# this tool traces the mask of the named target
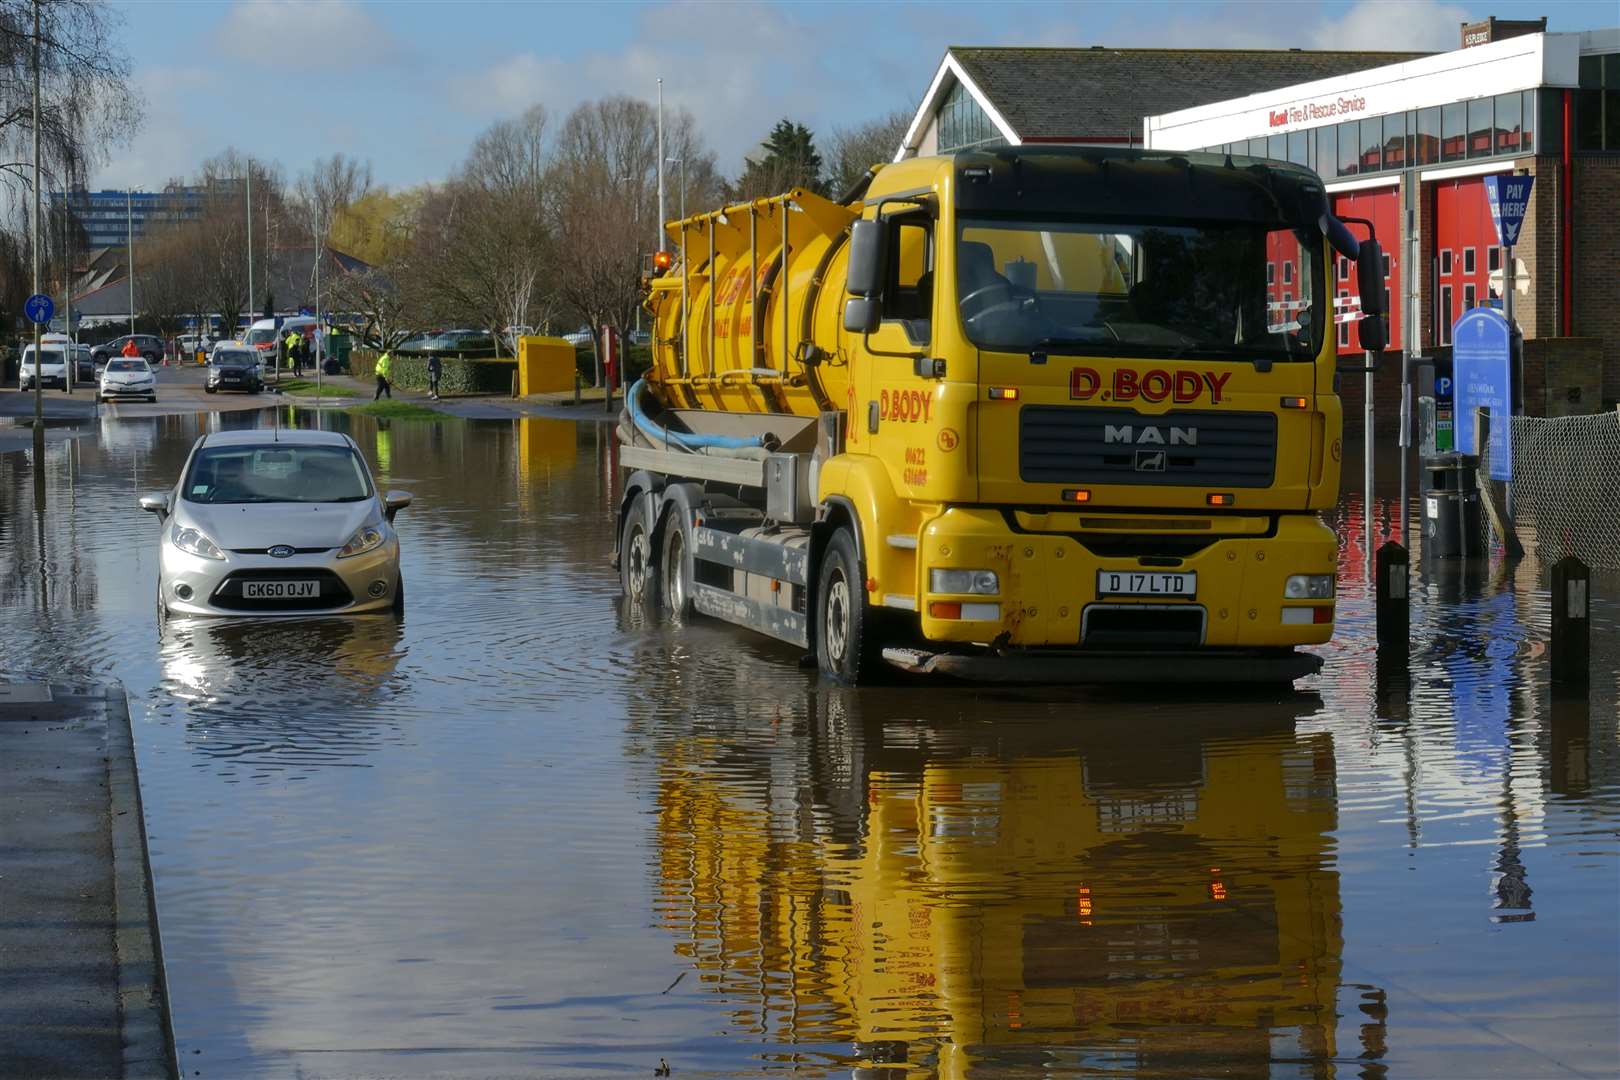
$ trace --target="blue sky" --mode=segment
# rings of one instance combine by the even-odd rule
[[[465,0],[121,0],[137,84],[147,101],[147,122],[139,138],[91,176],[91,187],[158,186],[229,145],[281,163],[290,180],[316,158],[340,151],[372,161],[377,182],[395,187],[442,179],[455,168],[473,137],[490,123],[540,101],[558,118],[580,101],[618,92],[653,99],[661,75],[667,104],[690,108],[726,173],[733,173],[776,119],[788,115],[821,133],[899,108],[914,108],[948,44],[985,44],[1412,49],[1456,47],[1460,21],[1547,14],[1552,30],[1586,29],[1618,23],[1615,0],[1556,0],[1518,9],[1506,4],[1413,0],[1318,2],[1143,0],[1127,3],[753,3],[685,0],[657,3],[538,3]]]

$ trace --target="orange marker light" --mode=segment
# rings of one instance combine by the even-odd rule
[[[1087,489],[1065,489],[1062,493],[1062,500],[1078,503],[1088,503],[1091,498],[1091,492]]]
[[[1289,409],[1297,409],[1302,410],[1308,408],[1309,403],[1307,398],[1302,396],[1286,396],[1281,398],[1280,404],[1282,408]]]
[[[657,270],[668,270],[673,264],[673,254],[668,251],[660,251],[654,253],[652,259],[653,267]]]
[[[1235,502],[1235,498],[1232,494],[1226,493],[1209,493],[1206,499],[1208,505],[1219,507],[1232,506]]]
[[[929,613],[931,617],[939,619],[948,619],[955,620],[961,618],[961,602],[944,602],[936,601],[929,604]]]
[[[1019,397],[1019,389],[1015,387],[997,387],[993,386],[988,389],[988,397],[992,400],[1017,400]]]

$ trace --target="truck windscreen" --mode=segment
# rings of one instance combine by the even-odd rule
[[[1314,231],[1236,221],[1157,223],[1082,223],[983,217],[962,219],[957,242],[958,300],[966,336],[982,349],[1000,351],[1043,351],[1162,358],[1192,356],[1229,359],[1310,360],[1317,355],[1332,307],[1325,295],[1321,236]]]

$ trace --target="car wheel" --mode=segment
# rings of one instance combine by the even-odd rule
[[[621,536],[620,551],[620,575],[623,594],[631,602],[650,607],[656,604],[659,595],[657,563],[652,540],[652,512],[655,496],[643,492],[632,504],[626,514]]]
[[[150,352],[146,352],[141,354],[143,358],[150,364],[158,362],[158,358],[157,354]]]
[[[210,385],[205,387],[205,392],[209,394],[213,394],[217,392],[217,388]]]
[[[846,683],[857,684],[869,678],[877,664],[879,645],[875,638],[872,615],[852,533],[846,528],[840,528],[834,535],[823,556],[816,597],[816,624],[815,647],[820,671]]]

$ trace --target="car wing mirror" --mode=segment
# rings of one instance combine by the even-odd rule
[[[164,517],[168,515],[170,507],[169,497],[165,494],[152,494],[143,496],[139,500],[139,505],[142,510]]]
[[[387,492],[384,499],[385,513],[388,520],[391,524],[399,512],[412,504],[412,495],[407,492],[394,490]]]

